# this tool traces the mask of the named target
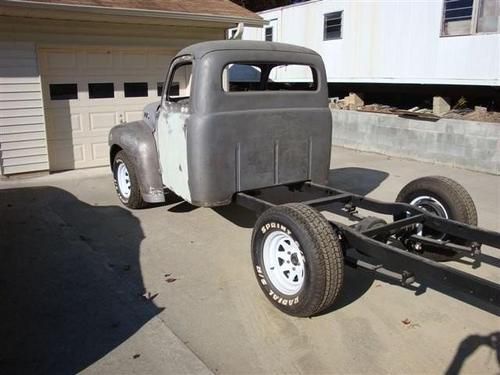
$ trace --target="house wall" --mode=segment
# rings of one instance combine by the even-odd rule
[[[171,50],[173,55],[179,50],[190,44],[206,40],[224,39],[225,26],[213,27],[180,26],[112,23],[56,20],[45,20],[21,17],[0,16],[0,175],[49,170],[46,128],[42,89],[43,78],[40,74],[38,55],[38,49],[52,47],[91,46],[156,47]],[[166,75],[168,66],[164,66]]]
[[[440,37],[443,0],[417,1],[381,1],[319,0],[261,12],[261,17],[268,21],[272,20],[277,26],[275,41],[295,44],[311,48],[321,54],[325,62],[329,82],[400,83],[437,84],[500,85],[500,33],[487,33],[464,36]],[[324,14],[343,10],[343,22],[342,39],[323,41],[323,28]],[[263,40],[263,29],[245,27],[243,39]]]
[[[48,170],[48,153],[47,149],[40,76],[38,70],[35,43],[27,42],[0,41],[0,163],[2,174],[8,174],[44,170]]]

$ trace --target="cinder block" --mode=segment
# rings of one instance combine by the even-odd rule
[[[441,116],[445,114],[451,110],[451,109],[448,98],[444,98],[439,96],[435,96],[434,98],[433,96],[433,113],[438,116]]]
[[[350,92],[348,96],[346,96],[343,100],[346,107],[351,110],[356,109],[363,106],[364,102],[360,95],[356,93]]]

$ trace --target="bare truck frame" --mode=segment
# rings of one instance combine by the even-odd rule
[[[252,235],[251,253],[255,273],[260,286],[271,303],[287,314],[306,317],[321,313],[333,305],[342,288],[345,265],[365,269],[396,280],[406,286],[419,284],[419,288],[432,287],[498,314],[500,285],[443,263],[468,257],[476,268],[482,261],[481,246],[487,245],[500,250],[500,233],[477,228],[477,212],[471,197],[463,187],[453,180],[438,176],[420,178],[411,182],[402,189],[394,203],[387,203],[327,186],[330,161],[332,126],[328,103],[327,82],[323,62],[318,54],[306,48],[276,43],[240,41],[217,41],[197,44],[180,51],[171,63],[160,102],[146,106],[143,120],[115,126],[109,134],[110,160],[118,196],[123,203],[133,209],[165,201],[165,194],[174,193],[193,205],[211,207],[234,203],[259,213]]]

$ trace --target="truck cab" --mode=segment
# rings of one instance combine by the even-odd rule
[[[328,106],[327,83],[323,61],[317,53],[309,49],[288,44],[253,41],[213,41],[196,44],[181,50],[172,61],[165,82],[161,102],[147,107],[144,120],[115,126],[110,133],[110,157],[118,194],[123,202],[131,206],[164,201],[164,191],[171,191],[193,205],[210,207],[229,204],[237,192],[307,181],[322,183],[327,181],[330,162],[331,138],[331,116]]]

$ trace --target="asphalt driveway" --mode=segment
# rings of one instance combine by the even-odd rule
[[[344,290],[333,311],[311,319],[291,318],[273,308],[263,296],[254,278],[249,252],[251,229],[255,220],[253,213],[234,206],[212,209],[197,208],[172,197],[166,205],[138,211],[130,211],[121,206],[115,195],[109,171],[104,169],[74,171],[26,180],[0,181],[0,288],[3,299],[0,309],[1,373],[71,373],[84,370],[89,373],[203,373],[208,371],[231,374],[284,373],[440,373],[462,369],[470,373],[496,373],[500,368],[491,338],[500,330],[498,317],[452,296],[429,289],[421,295],[357,270],[347,269]],[[477,204],[481,226],[500,231],[500,177],[336,148],[333,157],[331,183],[336,187],[392,201],[404,184],[419,176],[439,174],[454,178],[467,188]],[[500,283],[499,261],[490,258],[476,271]]]

